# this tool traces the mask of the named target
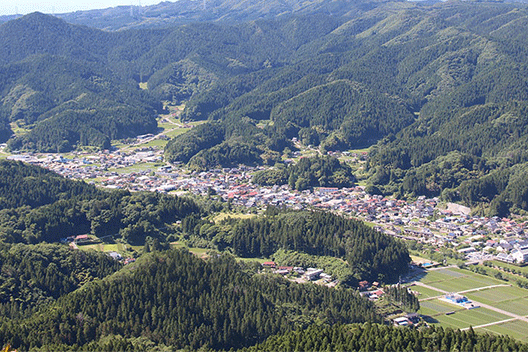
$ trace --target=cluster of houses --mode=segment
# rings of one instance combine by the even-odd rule
[[[329,283],[334,282],[331,275],[325,273],[323,269],[315,268],[310,268],[304,269],[303,267],[283,266],[278,266],[274,261],[269,261],[261,264],[263,268],[268,268],[274,273],[282,275],[287,275],[295,272],[298,275],[303,279],[307,281],[316,281],[321,280],[325,283]]]
[[[390,235],[429,244],[438,247],[451,246],[474,262],[495,258],[510,263],[526,263],[528,259],[528,244],[524,244],[527,222],[519,223],[509,219],[476,217],[469,215],[471,209],[455,204],[448,204],[447,209],[438,209],[438,199],[421,197],[412,202],[367,194],[363,187],[339,188],[324,187],[300,192],[289,189],[288,185],[264,187],[251,182],[254,173],[262,168],[242,166],[224,169],[215,169],[204,172],[191,172],[172,165],[165,165],[152,170],[124,172],[119,170],[139,163],[162,161],[162,150],[155,147],[146,147],[127,152],[100,152],[96,154],[78,154],[72,160],[53,154],[33,154],[13,155],[8,158],[41,165],[72,179],[93,179],[105,187],[127,189],[133,191],[150,191],[179,194],[188,193],[199,195],[215,194],[234,205],[252,208],[263,208],[269,205],[284,206],[296,209],[320,208],[352,216],[373,223],[378,230]]]
[[[395,326],[412,326],[418,324],[420,321],[420,315],[416,313],[409,313],[405,315],[397,318],[392,319],[393,322]]]
[[[74,158],[66,158],[61,155],[51,154],[20,154],[8,156],[7,159],[25,162],[41,166],[58,173],[68,178],[75,179],[94,179],[100,177],[104,177],[108,169],[119,169],[129,167],[139,163],[152,162],[158,162],[163,160],[163,151],[156,147],[144,147],[128,152],[122,152],[118,151],[114,152],[104,151],[95,154],[86,152],[75,153]],[[127,183],[125,181],[122,188],[126,188]]]
[[[510,241],[503,239],[496,244],[496,250],[500,252],[496,255],[496,259],[507,263],[526,264],[528,261],[528,241],[517,242],[516,240]]]

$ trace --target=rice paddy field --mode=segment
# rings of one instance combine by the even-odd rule
[[[428,286],[426,287],[416,285],[411,287],[413,291],[418,292],[421,306],[419,313],[423,315],[426,321],[443,326],[463,329],[472,326],[476,331],[500,334],[507,334],[528,343],[528,322],[514,318],[513,314],[524,317],[528,316],[528,290],[513,286],[507,282],[459,268],[446,268],[429,271],[418,281]],[[443,292],[455,292],[465,296],[476,305],[486,305],[491,306],[467,309],[459,305],[441,300],[438,296],[442,296]],[[493,308],[499,309],[503,311],[492,310]]]

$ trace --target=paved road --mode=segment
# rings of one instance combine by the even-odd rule
[[[444,266],[429,268],[426,270],[429,271],[442,270],[452,268],[458,268],[458,266],[456,265],[451,265],[447,266]]]
[[[518,319],[515,318],[511,318],[509,319],[503,320],[489,323],[476,326],[472,326],[473,329],[481,328],[504,323],[510,322]],[[463,331],[465,330],[469,330],[469,327],[465,328],[459,329]]]
[[[465,293],[478,291],[491,288],[500,287],[510,287],[513,285],[509,284],[499,284],[495,285],[487,286],[483,287],[475,288],[467,290],[457,292],[460,294]]]
[[[437,288],[434,287],[423,283],[418,281],[415,281],[414,284],[418,285],[416,286],[421,286],[426,288],[441,292],[445,294],[451,293],[450,292]],[[438,296],[436,297],[431,297],[434,298],[440,297]]]

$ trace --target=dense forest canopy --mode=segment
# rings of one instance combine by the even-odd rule
[[[300,191],[315,187],[350,187],[354,185],[355,177],[352,173],[351,167],[337,159],[330,157],[321,157],[317,156],[312,158],[302,157],[298,163],[287,165],[279,164],[274,168],[257,172],[253,178],[253,182],[260,185],[283,185],[287,184],[292,188]]]
[[[229,219],[224,221],[214,222],[199,219],[192,214],[182,221],[182,232],[191,241],[220,250],[229,250],[241,257],[264,258],[274,255],[281,250],[291,250],[316,256],[329,256],[342,259],[348,263],[348,267],[341,272],[343,284],[355,287],[361,279],[396,282],[399,276],[407,272],[410,261],[408,250],[402,242],[372,229],[361,222],[321,211],[289,211],[270,207],[263,216],[243,220]]]
[[[269,277],[256,274],[257,266],[236,262],[231,256],[221,256],[205,261],[185,251],[164,251],[145,256],[134,265],[132,270],[125,269],[107,279],[92,282],[80,290],[65,296],[50,308],[30,317],[0,323],[0,344],[10,343],[14,347],[26,350],[30,348],[43,348],[105,350],[109,349],[107,338],[113,338],[126,345],[112,349],[125,350],[127,344],[132,345],[131,339],[142,338],[161,346],[168,345],[177,348],[197,349],[203,347],[222,349],[246,347],[262,341],[270,335],[287,332],[316,322],[329,324],[371,321],[380,322],[371,302],[360,297],[356,291],[348,289],[337,290],[315,285],[299,285],[277,277]]]
[[[238,23],[261,19],[287,18],[293,15],[320,14],[339,16],[361,13],[377,7],[381,3],[361,0],[352,2],[344,0],[318,0],[314,1],[296,0],[277,1],[263,0],[247,2],[241,2],[234,0],[209,0],[205,3],[191,0],[179,0],[177,1],[164,1],[154,5],[146,6],[119,6],[111,8],[89,10],[58,14],[56,16],[65,20],[70,23],[88,26],[101,29],[115,31],[127,29],[150,28],[163,28],[195,22]],[[0,23],[21,17],[18,15],[0,16]]]
[[[127,191],[103,191],[81,181],[68,180],[54,173],[38,167],[4,160],[0,162],[0,237],[2,241],[13,243],[23,243],[58,242],[61,238],[89,234],[99,238],[107,236],[135,244],[144,244],[147,238],[157,238],[163,241],[165,237],[159,228],[166,227],[192,214],[200,214],[205,211],[191,199],[177,197],[154,193],[131,193]]]
[[[424,330],[412,329],[400,329],[388,326],[366,323],[367,324],[339,325],[321,327],[313,326],[305,330],[298,330],[283,335],[273,336],[261,344],[244,350],[245,351],[321,351],[325,350],[336,351],[396,351],[400,350],[417,351],[506,351],[524,350],[528,347],[506,336],[485,335],[475,334],[472,329],[466,331],[438,328],[433,328]]]
[[[0,25],[0,32],[6,52],[1,58],[0,77],[3,83],[1,121],[3,141],[11,134],[9,122],[15,122],[31,131],[9,143],[13,149],[61,151],[84,145],[109,146],[110,141],[156,130],[155,114],[161,110],[160,100],[188,101],[182,118],[219,120],[224,135],[186,153],[188,160],[203,149],[217,148],[198,157],[192,164],[196,167],[234,164],[255,158],[258,153],[271,156],[289,146],[287,140],[296,137],[327,151],[368,146],[382,139],[386,145],[383,153],[374,157],[371,163],[385,167],[396,163],[404,172],[456,149],[476,156],[502,157],[523,148],[523,105],[526,98],[525,51],[526,37],[519,24],[527,19],[524,5],[461,3],[428,5],[402,2],[357,4],[336,2],[330,13],[318,10],[330,5],[322,1],[318,4],[287,4],[301,10],[298,15],[264,20],[234,21],[230,23],[191,23],[172,28],[127,30],[110,32],[72,25],[51,16],[34,14]],[[496,114],[497,123],[480,124],[469,134],[476,136],[467,143],[456,133],[486,114]],[[250,126],[261,120],[272,120],[254,140],[258,128]],[[232,130],[245,116],[247,128]],[[72,122],[70,128],[57,132],[66,120]],[[167,149],[167,159],[178,160],[171,149]],[[139,90],[138,82],[148,83],[148,90]],[[511,114],[515,124],[503,123]],[[233,155],[225,160],[220,159],[220,153]],[[226,2],[210,6],[231,6]],[[424,147],[408,148],[417,144]]]
[[[28,317],[39,308],[47,307],[60,297],[74,291],[83,285],[96,279],[101,279],[119,270],[123,266],[105,254],[93,251],[89,252],[74,251],[66,246],[55,244],[45,244],[33,245],[0,243],[0,310],[4,318],[15,318]]]

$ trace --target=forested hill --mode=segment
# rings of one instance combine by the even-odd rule
[[[127,191],[103,191],[81,181],[68,180],[54,173],[35,166],[5,160],[0,162],[0,241],[10,243],[23,243],[34,244],[44,242],[56,242],[67,237],[81,235],[90,235],[96,240],[105,237],[111,241],[119,239],[130,244],[156,244],[165,243],[166,235],[160,228],[171,228],[172,224],[190,215],[199,216],[206,211],[190,199],[154,193],[131,193]]]
[[[282,351],[286,352],[297,351],[395,351],[401,350],[412,351],[512,351],[525,350],[528,346],[512,339],[507,336],[499,336],[487,334],[476,334],[472,329],[464,331],[432,327],[424,330],[414,329],[404,329],[367,323],[346,326],[342,325],[337,325],[325,327],[319,327],[313,326],[305,330],[299,330],[280,336],[273,336],[264,343],[242,351]]]
[[[28,317],[38,309],[44,307],[48,307],[61,297],[96,279],[101,279],[119,270],[123,265],[103,253],[92,251],[88,252],[78,251],[73,251],[67,246],[55,244],[43,244],[33,245],[0,243],[0,314],[6,319],[15,319]]]
[[[205,261],[187,252],[179,251],[164,251],[142,257],[131,269],[127,268],[105,280],[92,282],[74,293],[64,296],[56,304],[26,319],[10,320],[3,319],[0,323],[0,344],[10,343],[14,347],[26,350],[33,348],[44,350],[95,350],[104,351],[151,350],[156,347],[188,348],[195,351],[200,348],[221,349],[247,347],[277,333],[283,333],[315,323],[342,324],[370,321],[379,322],[379,318],[374,311],[372,303],[360,297],[356,290],[338,290],[316,285],[300,285],[278,277],[255,274],[261,265],[238,263],[231,256],[218,256]]]
[[[127,70],[124,60],[113,59],[116,49],[115,36],[93,29],[71,25],[51,16],[36,13],[0,25],[0,44],[3,50],[0,60],[0,141],[5,142],[12,132],[10,122],[30,132],[10,141],[10,149],[24,149],[57,152],[67,151],[82,145],[90,145],[109,149],[111,139],[131,137],[156,130],[156,112],[161,110],[161,103],[139,89],[137,83],[119,73]],[[141,45],[135,49],[142,50]]]
[[[514,155],[522,148],[524,135],[523,108],[526,99],[525,64],[526,35],[517,24],[527,20],[527,8],[521,5],[461,3],[445,3],[432,6],[391,3],[350,19],[342,18],[326,31],[321,31],[318,38],[313,34],[289,55],[266,60],[264,69],[239,74],[212,82],[211,86],[196,91],[187,103],[183,118],[220,120],[220,125],[210,126],[217,131],[214,139],[205,139],[207,126],[173,140],[167,147],[168,160],[187,162],[204,148],[232,150],[235,135],[239,151],[241,142],[264,153],[261,162],[270,162],[269,156],[290,145],[283,139],[296,137],[304,143],[319,146],[324,150],[334,150],[363,147],[383,141],[382,153],[375,154],[370,165],[374,172],[379,165],[383,171],[390,165],[401,170],[372,181],[382,185],[405,175],[405,170],[457,149],[476,156],[490,150],[489,156]],[[150,82],[155,87],[178,92],[175,85],[158,83],[159,76],[152,76]],[[191,137],[207,141],[197,148],[186,148],[186,141]],[[300,28],[306,23],[298,18],[288,23],[285,29]],[[262,120],[273,122],[262,128]],[[493,119],[483,122],[493,112]]]

